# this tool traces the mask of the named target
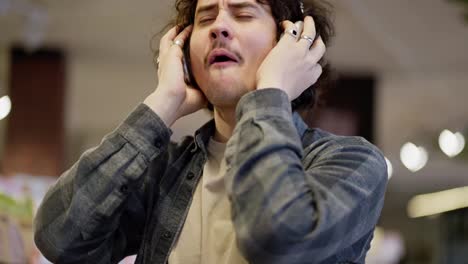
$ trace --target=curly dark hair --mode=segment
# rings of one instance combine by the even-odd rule
[[[280,23],[285,20],[289,20],[293,22],[304,20],[305,16],[313,16],[317,34],[319,34],[326,45],[328,47],[334,34],[334,27],[332,21],[332,6],[327,0],[309,0],[303,4],[301,0],[255,0],[261,4],[269,5],[271,9],[272,15],[277,25],[277,41],[283,32]],[[292,101],[292,109],[295,110],[309,109],[313,108],[316,103],[317,99],[333,81],[331,68],[328,62],[323,57],[319,62],[322,66],[323,71],[317,82],[306,89],[299,97]],[[175,8],[177,12],[175,18],[164,28],[177,25],[179,31],[188,26],[194,23],[197,4],[198,0],[176,0],[175,4]],[[189,65],[190,65],[188,44],[183,48]],[[213,107],[211,104],[207,107],[212,111]],[[300,5],[303,5],[303,13]]]

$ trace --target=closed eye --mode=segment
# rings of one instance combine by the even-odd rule
[[[250,13],[240,12],[235,15],[237,17],[235,18],[246,19],[250,19],[255,18],[253,17],[255,16]]]
[[[201,19],[200,19],[198,23],[201,24],[209,22],[214,20],[214,18],[203,18]]]
[[[245,19],[243,20],[248,19],[252,19],[255,17],[248,15],[238,15],[237,18],[240,19]]]

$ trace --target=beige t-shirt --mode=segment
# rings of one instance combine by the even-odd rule
[[[226,166],[224,156],[226,144],[217,142],[210,138],[208,146],[208,159],[204,166],[203,174],[196,188],[190,208],[184,225],[180,235],[169,257],[169,264],[239,264],[248,263],[241,255],[236,245],[235,233],[231,218],[230,204],[224,186],[224,175],[226,171]]]

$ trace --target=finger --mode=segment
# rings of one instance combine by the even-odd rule
[[[298,21],[294,23],[298,30],[298,34],[301,35],[303,31],[304,26],[304,22],[302,21]]]
[[[164,54],[170,47],[172,45],[172,41],[177,34],[177,26],[176,26],[174,27],[173,27],[161,38],[160,43],[160,54]]]
[[[316,64],[312,69],[312,73],[311,74],[313,83],[315,84],[317,82],[321,75],[323,71],[323,69],[321,65],[320,64]]]
[[[312,16],[306,16],[304,19],[304,28],[302,34],[305,35],[303,34],[307,35],[312,38],[315,39],[316,31],[315,22]]]
[[[187,40],[190,35],[191,32],[193,27],[192,25],[189,25],[180,32],[176,37],[172,39],[172,42],[173,44],[180,43],[172,46],[178,46],[181,48],[183,48],[184,44]]]
[[[310,52],[308,52],[308,56],[309,58],[314,64],[320,61],[320,60],[324,55],[326,51],[326,46],[321,37],[319,35],[312,46],[311,45]]]
[[[283,29],[284,30],[288,28],[290,28],[294,26],[295,24],[288,20],[285,20],[281,22],[281,26]]]
[[[201,90],[194,88],[190,86],[187,90],[187,94],[186,101],[187,103],[188,101],[189,105],[196,105],[201,107],[202,108],[207,106],[208,102],[206,98]]]
[[[310,48],[312,45],[311,41],[312,42],[315,40],[316,34],[315,22],[311,16],[306,16],[304,20],[304,29],[303,29],[300,41],[300,45],[304,47],[306,49]]]
[[[296,42],[299,38],[300,34],[296,25],[297,24],[295,24],[288,20],[286,20],[282,22],[281,25],[283,27],[284,31],[282,38],[282,39],[286,39],[287,41],[291,41]]]

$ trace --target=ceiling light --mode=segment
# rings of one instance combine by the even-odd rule
[[[0,98],[0,120],[4,119],[10,113],[11,107],[11,101],[9,97],[10,96],[4,96]]]
[[[428,153],[424,147],[418,146],[410,142],[403,145],[400,151],[400,158],[405,167],[409,169],[410,171],[415,172],[423,168],[426,164],[428,160]]]
[[[454,157],[461,153],[463,150],[465,146],[465,139],[463,135],[459,132],[454,133],[449,130],[445,129],[447,130],[442,131],[439,137],[439,146],[442,151],[448,156],[450,157]]]

